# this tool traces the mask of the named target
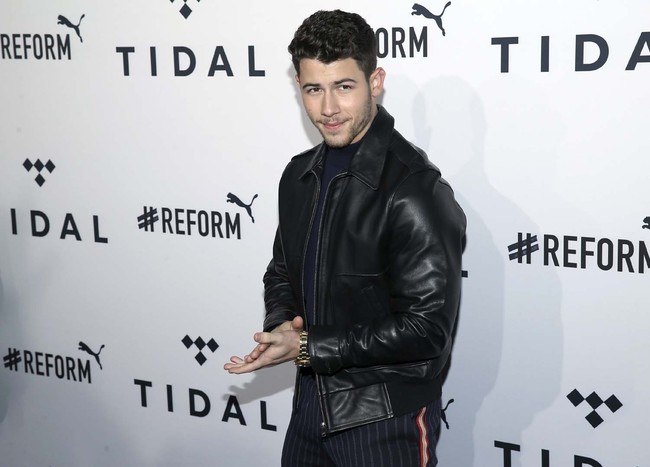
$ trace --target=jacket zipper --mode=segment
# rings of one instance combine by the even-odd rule
[[[316,179],[316,184],[317,184],[315,193],[312,199],[312,212],[307,232],[308,234],[303,250],[301,264],[301,295],[304,301],[305,294],[304,287],[304,267],[309,240],[309,234],[310,236],[318,203],[318,198],[320,193],[321,183],[319,178],[313,170],[312,171]],[[300,378],[300,374],[298,374],[298,382],[296,390],[296,401],[300,401],[300,393],[301,389]],[[305,325],[305,330],[308,330],[309,324],[307,321],[307,314],[305,309],[305,317],[304,321]]]
[[[313,294],[314,292],[314,321],[317,322],[317,314],[318,280],[320,264],[320,250],[321,232],[323,223],[324,215],[326,212],[329,189],[336,180],[342,178],[347,175],[347,172],[342,172],[333,177],[327,187],[325,192],[322,211],[318,229],[318,233],[316,248],[316,255],[314,281]],[[319,375],[315,373],[315,377],[318,393],[318,401],[322,419],[321,428],[321,436],[324,437],[327,435],[328,429],[325,419],[321,396],[322,392],[321,387],[321,383]],[[311,234],[311,224],[310,226],[310,236]],[[313,212],[312,217],[312,222],[313,220]]]
[[[301,265],[301,295],[304,299],[305,294],[304,285],[304,271],[306,256],[307,251],[312,227],[318,204],[318,200],[320,193],[321,186],[321,182],[318,176],[312,171],[316,179],[317,184],[315,193],[312,200],[312,211],[310,220],[307,232],[307,237],[304,246],[302,254]],[[305,309],[305,328],[307,329],[309,325],[306,318],[307,316]]]

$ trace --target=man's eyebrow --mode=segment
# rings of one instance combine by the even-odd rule
[[[345,79],[338,80],[333,83],[335,86],[338,85],[348,82],[350,82],[356,84],[357,82],[355,79],[351,78],[343,78]]]
[[[333,86],[337,86],[346,83],[351,83],[356,84],[357,82],[358,81],[352,78],[342,78],[344,79],[337,80],[333,82],[332,83]],[[319,83],[306,83],[301,86],[302,90],[310,87],[317,87],[319,88],[323,86]]]

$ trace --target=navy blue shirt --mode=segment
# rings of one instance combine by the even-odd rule
[[[310,232],[303,270],[303,279],[305,298],[306,316],[308,324],[315,324],[315,319],[314,309],[315,301],[315,290],[316,260],[320,228],[320,224],[324,203],[329,185],[333,178],[337,175],[347,170],[351,160],[361,143],[359,142],[349,145],[343,148],[329,148],[327,153],[325,159],[320,191],[316,210]]]

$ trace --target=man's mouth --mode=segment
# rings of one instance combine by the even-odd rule
[[[335,121],[333,122],[322,122],[322,124],[325,128],[326,129],[330,131],[334,131],[338,129],[342,126],[344,122],[342,121]]]

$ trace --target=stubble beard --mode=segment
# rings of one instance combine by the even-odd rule
[[[331,135],[327,133],[318,125],[316,126],[328,147],[336,149],[340,149],[350,145],[355,138],[363,131],[370,122],[372,118],[372,113],[373,103],[369,93],[367,101],[360,119],[352,124],[344,135]]]

